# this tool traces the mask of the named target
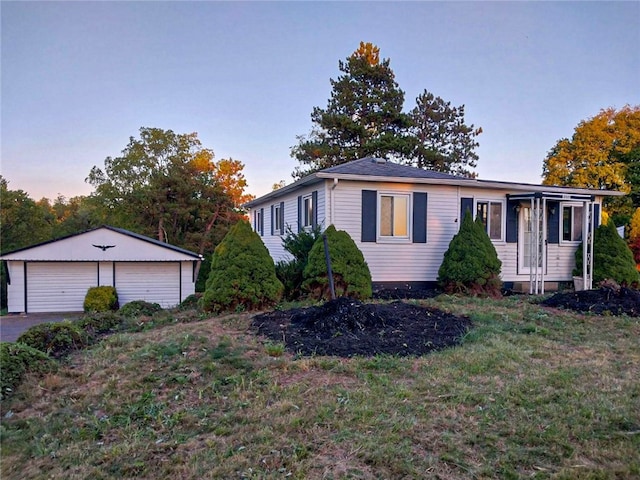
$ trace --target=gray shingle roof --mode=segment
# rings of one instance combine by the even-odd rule
[[[370,157],[368,157],[320,170],[321,173],[352,175],[379,176],[390,177],[413,178],[438,179],[465,180],[472,180],[466,177],[459,176],[427,170]]]

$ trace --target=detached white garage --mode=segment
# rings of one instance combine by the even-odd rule
[[[160,304],[164,308],[175,306],[195,292],[195,265],[200,258],[198,254],[119,228],[105,226],[75,235],[10,252],[0,257],[7,264],[8,278],[7,295],[9,313],[68,312],[82,311],[85,296],[89,287],[106,285],[115,286],[121,306],[133,300],[143,300]]]

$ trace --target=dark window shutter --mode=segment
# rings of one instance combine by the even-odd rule
[[[464,218],[466,212],[468,209],[472,216],[473,218],[473,197],[464,197],[462,198],[461,199],[461,204],[459,223],[461,224]]]
[[[315,228],[318,224],[318,192],[313,190],[312,195],[312,227]]]
[[[600,224],[600,205],[598,204],[594,204],[593,212],[594,222],[594,229],[598,228]]]
[[[413,197],[413,243],[426,243],[427,239],[427,192],[414,192]]]
[[[260,223],[259,227],[260,231],[260,235],[263,236],[264,234],[264,208],[261,208],[260,211]]]
[[[516,243],[518,236],[518,216],[517,207],[520,202],[516,200],[508,200],[506,207],[506,243]]]
[[[258,216],[258,209],[254,210],[254,217],[253,221],[254,231],[258,232],[258,220],[257,222]]]
[[[560,239],[560,226],[561,208],[559,202],[552,201],[548,201],[547,204],[548,219],[547,222],[547,232],[548,242],[552,244],[558,244]]]
[[[280,223],[279,228],[281,236],[282,234],[283,236],[285,232],[284,229],[284,202],[281,202],[280,205]]]
[[[377,191],[369,190],[362,190],[361,233],[361,242],[375,242],[377,233]]]
[[[299,234],[302,230],[302,220],[303,218],[302,213],[303,215],[302,208],[302,196],[298,196],[297,198],[298,210],[298,232]]]
[[[273,237],[275,230],[275,226],[274,209],[275,211],[274,205],[271,205],[270,209],[271,211],[271,234]]]

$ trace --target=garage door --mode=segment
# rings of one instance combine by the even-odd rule
[[[173,307],[180,303],[180,264],[169,262],[142,262],[138,263],[117,263],[115,267],[115,283],[119,301],[121,306],[133,300],[141,300],[159,304],[164,308]]]
[[[83,311],[83,304],[88,288],[97,285],[97,268],[96,263],[82,262],[75,263],[51,262],[27,263],[27,312],[31,313],[40,312],[66,312]]]

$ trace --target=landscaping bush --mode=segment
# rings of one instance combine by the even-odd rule
[[[624,240],[617,232],[616,227],[612,220],[605,224],[601,225],[595,230],[593,248],[593,284],[609,279],[621,284],[631,285],[637,283],[639,278],[633,254]],[[575,253],[576,267],[572,273],[577,276],[583,276],[583,246],[581,243]]]
[[[190,310],[199,308],[199,301],[202,297],[202,293],[196,293],[188,296],[181,302],[179,306],[180,310]]]
[[[57,363],[43,352],[30,346],[20,343],[0,342],[0,399],[7,398],[22,381],[25,375],[29,373],[43,374],[55,371],[57,368]]]
[[[85,331],[78,325],[67,320],[60,322],[39,324],[31,327],[21,334],[17,341],[55,357],[60,357],[68,353],[73,350],[81,349],[88,344],[88,337]]]
[[[253,231],[247,221],[241,220],[233,226],[215,250],[212,259],[211,270],[206,285],[206,289],[200,301],[200,306],[207,311],[231,311],[239,309],[253,310],[273,306],[280,300],[284,287],[276,276],[274,262],[258,234]]]
[[[153,303],[142,300],[137,300],[126,303],[119,310],[119,315],[130,318],[142,316],[152,316],[158,312],[162,311],[162,307],[157,303]]]
[[[476,295],[482,295],[499,296],[502,284],[500,278],[501,262],[498,257],[494,246],[489,238],[481,221],[473,221],[471,214],[468,210],[465,215],[459,231],[452,239],[446,252],[438,273],[438,282],[447,293],[464,293]]]
[[[122,316],[115,312],[97,312],[85,315],[80,319],[76,321],[76,324],[93,340],[99,335],[117,330],[122,324],[123,320]]]
[[[318,238],[321,236],[320,225],[313,228],[295,233],[288,227],[282,241],[283,248],[292,255],[293,259],[288,261],[284,260],[276,263],[276,275],[284,286],[284,297],[288,300],[296,300],[302,295],[302,284],[304,280],[304,270],[307,264],[310,251]]]
[[[83,307],[85,312],[90,313],[112,311],[118,310],[118,299],[116,289],[111,286],[98,286],[89,288],[85,297]]]
[[[361,299],[371,298],[372,293],[372,284],[370,271],[362,253],[347,232],[338,230],[331,224],[324,233],[326,235],[329,249],[336,297],[345,296]],[[331,299],[323,239],[321,235],[315,242],[308,256],[308,263],[304,270],[304,277],[303,288],[315,299]]]

